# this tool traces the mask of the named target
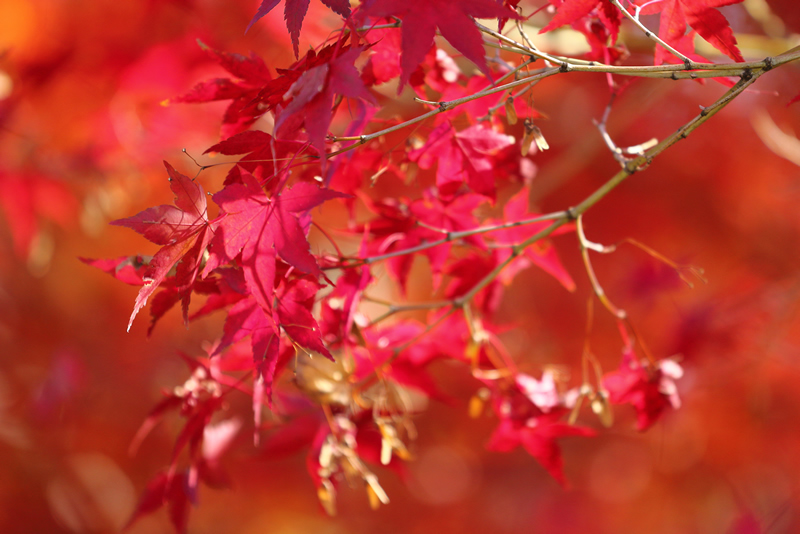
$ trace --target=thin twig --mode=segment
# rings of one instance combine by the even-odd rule
[[[692,60],[665,42],[650,30],[639,20],[638,11],[636,15],[631,14],[627,9],[623,7],[619,0],[610,0],[623,14],[627,18],[633,22],[645,35],[645,36],[654,41],[657,45],[661,46],[681,60],[684,64],[687,71],[692,69]]]
[[[472,229],[459,231],[448,231],[436,228],[430,229],[446,234],[444,238],[434,241],[425,243],[406,249],[391,252],[376,256],[372,256],[365,258],[343,258],[343,264],[335,266],[334,268],[351,268],[363,265],[369,265],[377,262],[396,257],[416,253],[448,243],[457,241],[470,236],[523,226],[540,222],[562,219],[566,216],[566,212],[561,211],[543,215],[532,218],[519,221],[513,221],[496,225],[490,225]]]
[[[578,237],[581,256],[594,293],[606,309],[618,319],[623,320],[627,319],[627,314],[624,309],[619,308],[612,303],[601,286],[594,270],[588,253],[590,249],[595,250],[599,247],[595,244],[590,242],[586,239],[583,227],[583,220],[582,216],[578,216],[576,222],[576,232]]]

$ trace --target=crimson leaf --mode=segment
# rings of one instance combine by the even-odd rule
[[[518,14],[492,0],[427,0],[423,2],[409,2],[405,0],[371,0],[364,3],[364,15],[376,17],[399,17],[403,20],[402,27],[402,41],[401,76],[400,91],[409,80],[411,74],[422,61],[433,43],[437,27],[442,35],[453,47],[478,66],[484,74],[489,74],[481,34],[471,18],[506,18],[521,19]]]
[[[298,57],[299,53],[299,36],[303,21],[306,15],[309,6],[310,0],[286,0],[284,8],[284,16],[292,41],[295,56]],[[351,12],[349,0],[320,0],[327,6],[336,13],[346,18],[349,17]],[[249,31],[253,24],[269,13],[281,0],[263,0],[256,14],[248,25],[245,32]]]
[[[137,296],[134,309],[129,321],[128,330],[139,311],[176,264],[183,259],[176,269],[176,285],[182,294],[184,320],[188,322],[188,307],[191,288],[197,276],[203,254],[210,241],[213,231],[207,215],[207,204],[205,194],[200,184],[178,172],[165,161],[171,188],[175,196],[175,206],[163,205],[146,209],[138,214],[129,218],[112,221],[111,224],[130,228],[162,247],[153,257],[143,275],[144,285]]]

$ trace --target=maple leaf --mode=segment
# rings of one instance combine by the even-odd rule
[[[87,265],[97,268],[119,280],[131,285],[141,286],[144,285],[143,277],[151,258],[140,256],[124,256],[114,259],[100,259],[78,258]]]
[[[299,346],[309,351],[315,351],[333,361],[333,357],[322,341],[320,328],[312,314],[315,297],[321,286],[317,280],[307,275],[283,278],[274,295],[274,304],[269,314],[252,297],[241,294],[241,299],[233,305],[229,312],[225,323],[223,336],[211,355],[219,355],[223,350],[249,335],[251,338],[253,362],[256,378],[262,381],[263,392],[271,406],[272,384],[278,371],[284,367],[293,351],[288,349]],[[285,343],[281,336],[281,328],[291,339],[291,343]]]
[[[526,268],[531,264],[535,265],[554,277],[569,291],[574,291],[576,286],[571,277],[561,263],[550,241],[541,240],[528,247],[501,275],[501,279],[504,283],[509,284],[514,275],[519,271]],[[511,253],[511,246],[523,242],[537,233],[545,229],[549,224],[546,220],[538,223],[527,224],[499,230],[493,233],[497,243],[504,246],[497,250],[501,260],[508,258]],[[523,187],[518,193],[507,202],[504,208],[504,221],[497,221],[497,224],[522,221],[535,218],[538,214],[529,212],[528,208],[529,188]],[[550,235],[558,235],[573,231],[574,225],[564,225]]]
[[[309,6],[310,0],[286,0],[284,8],[284,18],[292,41],[295,57],[298,57],[299,51],[299,36],[303,21],[306,15]],[[331,10],[345,18],[349,17],[351,13],[349,0],[321,0],[323,4],[329,7]],[[266,15],[280,3],[280,0],[263,0],[256,14],[246,28],[245,33],[259,20]]]
[[[402,19],[402,48],[400,85],[398,91],[402,90],[412,73],[423,60],[433,43],[437,27],[442,35],[453,47],[478,66],[484,74],[489,75],[489,69],[485,59],[482,36],[471,18],[506,18],[521,19],[518,14],[492,0],[428,0],[421,2],[409,2],[405,0],[368,0],[363,5],[362,15],[376,17],[398,17]]]
[[[556,439],[562,437],[573,436],[592,437],[596,435],[595,431],[589,428],[570,425],[556,420],[551,414],[534,418],[523,425],[519,425],[508,419],[502,420],[490,438],[487,449],[502,452],[508,452],[520,445],[547,470],[549,474],[563,486],[568,486],[567,481],[563,471],[564,461]]]
[[[550,0],[550,4],[557,8],[557,13],[550,22],[539,33],[545,33],[568,23],[585,35],[592,49],[589,58],[604,61],[620,59],[621,51],[614,47],[618,38],[622,15],[617,7],[609,0]]]
[[[328,336],[336,340],[347,340],[353,326],[357,309],[364,291],[373,279],[368,265],[364,265],[358,268],[346,269],[336,281],[335,288],[328,296],[323,303],[323,313],[326,313],[323,329]],[[365,228],[359,252],[359,257],[367,257],[368,233],[368,228]]]
[[[4,193],[0,197],[0,211],[4,211],[6,221],[11,232],[15,253],[21,258],[27,257],[40,231],[39,217],[44,217],[63,226],[69,225],[79,211],[75,196],[64,184],[59,181],[37,173],[31,172],[22,173],[10,172],[0,169],[0,187]]]
[[[680,407],[680,399],[678,395],[675,380],[682,376],[683,371],[679,364],[673,360],[667,359],[661,361],[655,369],[647,368],[637,360],[635,354],[628,349],[623,355],[619,370],[605,375],[602,381],[604,387],[609,393],[609,401],[616,404],[630,403],[637,411],[637,430],[644,431],[654,423],[663,413],[667,408],[671,407],[676,409]]]
[[[659,37],[671,46],[688,55],[694,52],[692,43],[685,39],[687,26],[691,28],[717,49],[735,61],[740,62],[745,61],[737,46],[737,42],[726,18],[716,8],[740,3],[744,0],[663,0],[659,2],[647,2],[641,13],[646,15],[660,12]],[[675,62],[678,60],[662,47],[656,47],[656,63]],[[645,4],[644,0],[637,0],[637,4]]]
[[[300,271],[316,277],[321,274],[317,262],[310,252],[304,229],[310,222],[308,211],[328,200],[343,197],[341,193],[305,182],[301,182],[271,197],[267,196],[252,175],[246,172],[242,174],[243,183],[230,184],[214,195],[213,199],[226,213],[210,246],[211,256],[204,272],[208,273],[223,262],[231,262],[240,254],[247,286],[255,299],[265,312],[271,313],[274,293],[276,263],[277,257]],[[301,225],[301,217],[305,223]]]
[[[165,205],[149,208],[132,217],[113,221],[109,224],[128,227],[139,233],[152,242],[163,246],[153,257],[143,275],[144,285],[137,296],[134,308],[127,327],[129,332],[134,319],[147,300],[165,279],[172,268],[178,264],[176,271],[176,285],[182,295],[184,321],[188,323],[188,308],[191,290],[197,276],[203,254],[211,239],[213,232],[213,225],[208,222],[207,205],[205,194],[200,184],[177,171],[165,161],[165,166],[170,177],[170,187],[175,195],[175,206]]]
[[[271,387],[278,365],[280,357],[280,334],[274,322],[257,303],[253,298],[245,298],[236,304],[230,309],[225,323],[223,336],[218,346],[212,355],[216,355],[229,346],[249,335],[251,338],[253,363],[256,377],[263,380],[265,394],[271,399]]]
[[[317,280],[307,276],[283,279],[276,293],[273,317],[277,325],[284,330],[294,343],[304,348],[324,355],[333,361],[333,357],[323,343],[320,334],[320,329],[312,313],[312,308],[315,302],[315,297],[321,286]]]
[[[586,17],[593,11],[598,8],[609,12],[616,11],[616,7],[608,0],[549,0],[551,5],[555,5],[557,9],[556,14],[547,25],[542,28],[539,33],[545,33],[566,24],[571,24],[581,19]],[[617,16],[617,32],[619,23]]]
[[[370,47],[370,56],[362,71],[362,79],[367,86],[378,85],[382,84],[401,75],[400,59],[401,53],[401,35],[394,28],[384,29],[372,29],[368,34],[369,40],[373,43]]]
[[[170,476],[167,472],[162,471],[149,482],[131,518],[124,529],[129,528],[141,518],[156,511],[166,504],[170,521],[177,532],[181,534],[186,532],[188,523],[189,511],[188,477],[186,473],[181,473]]]
[[[475,125],[459,132],[455,131],[448,120],[435,128],[428,137],[428,141],[424,146],[409,153],[409,159],[418,163],[421,168],[428,169],[437,161],[436,183],[441,197],[446,198],[452,197],[465,182],[472,191],[494,200],[495,194],[494,156],[501,150],[514,144],[514,138],[497,132],[482,125]]]
[[[220,134],[225,138],[245,130],[259,117],[267,111],[251,104],[265,85],[273,80],[262,58],[252,53],[248,56],[223,52],[212,49],[198,40],[200,46],[207,54],[234,78],[215,78],[198,84],[189,92],[169,100],[164,103],[203,103],[220,100],[232,100],[225,112]]]
[[[578,436],[591,437],[597,434],[593,429],[566,424],[558,420],[568,411],[563,398],[559,393],[552,374],[545,372],[541,380],[519,373],[512,382],[483,381],[492,392],[492,408],[500,419],[500,423],[493,433],[487,445],[488,450],[507,452],[521,445],[563,486],[568,486],[563,471],[563,459],[556,441],[557,437]]]
[[[376,237],[370,243],[368,248],[371,255],[404,250],[414,247],[426,241],[435,241],[442,238],[442,233],[426,228],[428,226],[447,231],[457,231],[475,228],[478,223],[473,211],[486,200],[482,196],[468,193],[447,199],[440,199],[434,190],[425,190],[422,198],[409,203],[400,203],[390,200],[379,202],[367,200],[367,207],[379,215],[377,219],[370,222],[369,232]],[[448,241],[437,246],[426,249],[421,252],[430,262],[435,286],[439,284],[442,271],[452,249],[452,242]],[[413,254],[405,254],[387,259],[387,264],[390,275],[397,280],[403,293],[413,259]],[[476,236],[467,236],[464,241],[478,248],[485,248],[481,239]]]
[[[226,186],[232,183],[242,183],[241,171],[243,170],[262,180],[279,174],[286,169],[286,165],[279,165],[279,162],[292,161],[290,155],[298,154],[308,147],[307,143],[274,139],[270,134],[256,130],[249,130],[237,134],[205,150],[203,154],[214,152],[226,155],[244,155],[229,172],[224,183]]]
[[[363,48],[350,48],[327,63],[311,68],[302,74],[283,97],[291,102],[276,115],[275,128],[276,136],[285,137],[303,124],[311,142],[321,155],[325,155],[325,139],[333,116],[332,107],[333,99],[337,95],[353,98],[359,98],[369,103],[375,103],[374,98],[366,89],[354,64]],[[325,158],[322,161],[324,173]]]
[[[519,244],[547,227],[549,222],[543,221],[499,230],[492,232],[492,246],[489,253],[482,251],[470,251],[466,256],[448,264],[446,272],[452,279],[446,290],[446,297],[457,298],[466,294],[498,266],[511,258],[513,246]],[[554,277],[569,291],[575,291],[575,283],[560,261],[555,249],[548,240],[540,240],[527,247],[507,264],[505,268],[474,297],[476,306],[488,315],[493,314],[499,306],[505,286],[509,286],[517,274],[534,264]],[[504,220],[489,220],[489,224],[501,225],[535,218],[537,214],[528,212],[528,188],[523,188],[515,196],[508,200],[504,208]],[[570,226],[559,228],[554,234],[572,231]]]

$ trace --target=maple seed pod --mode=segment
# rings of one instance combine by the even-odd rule
[[[490,391],[486,388],[481,388],[471,398],[469,402],[468,412],[470,417],[474,419],[478,418],[482,414],[485,404],[490,397]]]
[[[329,480],[323,480],[322,485],[318,487],[317,491],[319,500],[326,513],[330,516],[336,516],[336,505],[335,490]]]
[[[482,413],[484,405],[483,401],[476,395],[471,397],[469,403],[469,407],[468,409],[470,418],[475,419],[479,417]]]
[[[390,503],[388,496],[383,489],[378,481],[377,477],[373,473],[369,473],[363,477],[367,484],[367,492],[371,508],[375,510],[382,504],[386,505]]]
[[[531,146],[531,142],[535,142],[539,150],[542,151],[549,149],[549,145],[543,135],[540,129],[534,123],[530,118],[524,120],[525,134],[522,141],[522,155],[526,156]]]
[[[380,506],[380,501],[378,496],[375,492],[371,486],[367,486],[367,493],[370,506],[371,510],[377,510]]]
[[[509,125],[514,125],[518,122],[518,118],[515,110],[513,97],[509,96],[505,102],[505,108],[507,120]]]
[[[600,390],[592,400],[591,405],[592,410],[598,417],[602,425],[607,428],[612,426],[613,422],[613,412],[609,401],[607,392]]]

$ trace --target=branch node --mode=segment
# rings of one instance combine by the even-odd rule
[[[741,75],[741,79],[744,81],[749,81],[753,76],[752,70],[749,68],[744,69],[744,70]]]
[[[687,57],[688,58],[684,58],[683,63],[684,61],[684,66],[685,70],[693,70],[693,66],[691,60]]]
[[[574,207],[570,207],[565,210],[565,215],[568,222],[574,221],[578,219],[578,214],[576,211]]]
[[[564,62],[562,62],[559,67],[559,71],[562,73],[565,73],[570,71],[570,66],[568,63]]]
[[[768,56],[764,59],[764,63],[765,65],[764,70],[765,72],[772,69],[774,66],[773,58]]]
[[[678,80],[677,72],[675,71],[674,70],[671,74],[671,79],[674,80]]]
[[[637,164],[637,160],[629,160],[624,163],[624,170],[630,175],[634,174],[642,168],[638,162]]]

